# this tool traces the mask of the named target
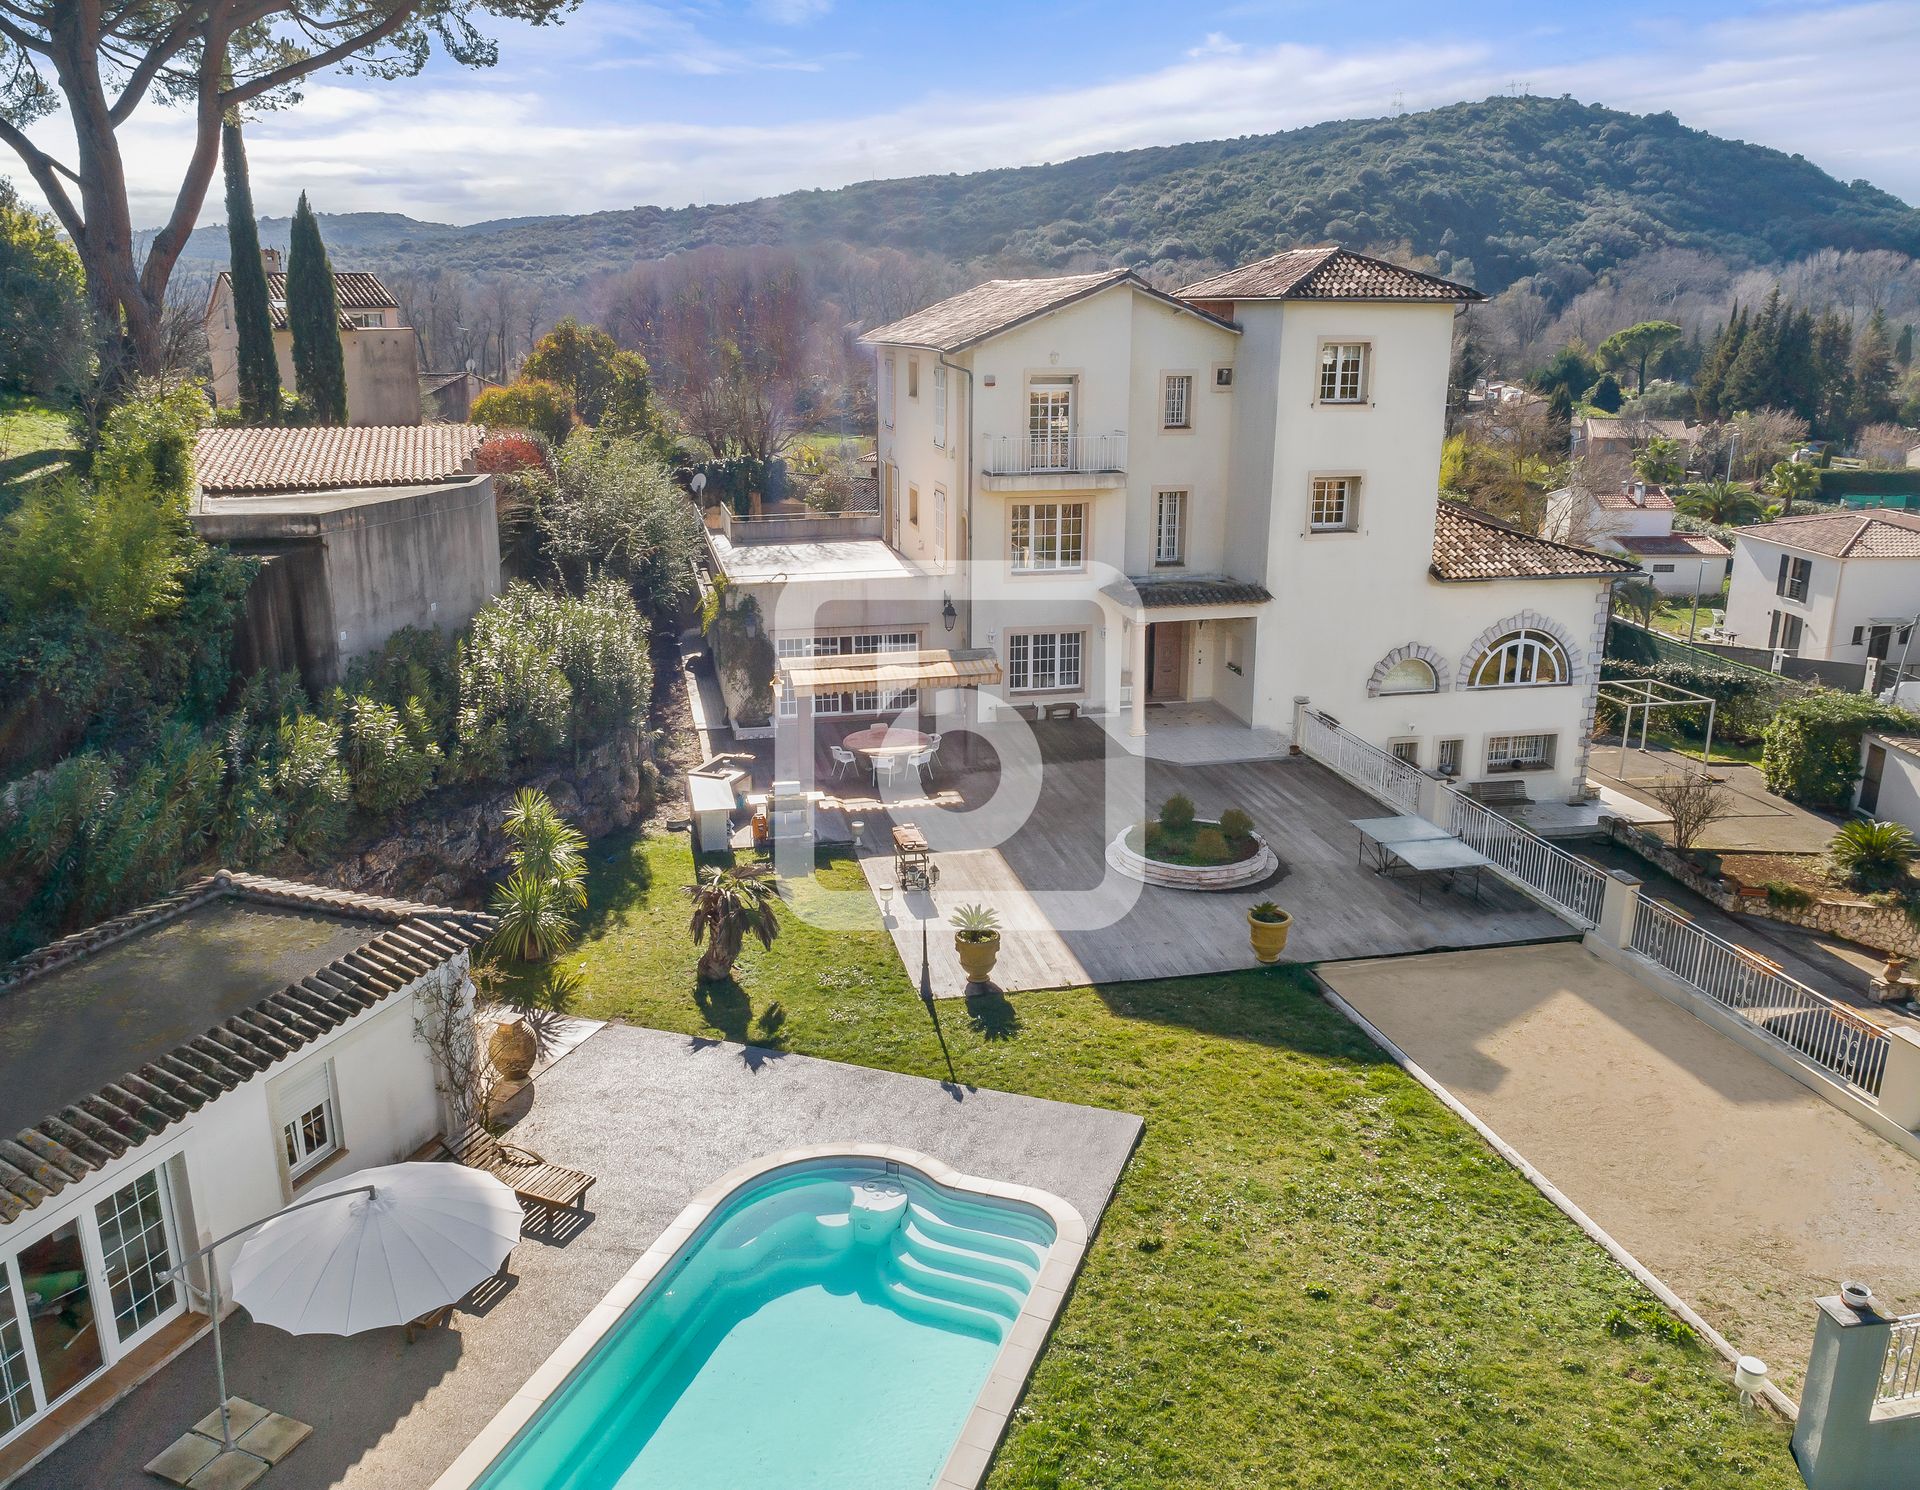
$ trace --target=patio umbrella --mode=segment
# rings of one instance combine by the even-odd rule
[[[522,1210],[512,1190],[494,1177],[453,1163],[406,1163],[365,1170],[315,1189],[306,1204],[268,1219],[245,1243],[231,1270],[232,1295],[257,1321],[297,1334],[351,1334],[404,1323],[455,1302],[498,1269],[521,1234]],[[341,1199],[333,1205],[311,1204],[337,1192]]]

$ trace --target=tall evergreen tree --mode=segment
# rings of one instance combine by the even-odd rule
[[[1817,390],[1815,415],[1811,421],[1818,433],[1827,438],[1839,437],[1847,428],[1852,401],[1852,329],[1846,318],[1830,307],[1821,314],[1814,328],[1813,352]]]
[[[1776,366],[1778,405],[1813,423],[1818,415],[1819,391],[1814,354],[1814,324],[1810,310],[1790,308],[1783,317]]]
[[[292,351],[297,391],[321,424],[345,424],[348,416],[344,355],[340,336],[340,314],[334,277],[314,214],[303,191],[292,222],[287,273],[287,310],[292,336]]]
[[[238,341],[237,366],[239,401],[243,416],[249,423],[272,422],[281,413],[281,385],[271,326],[268,283],[261,253],[240,126],[230,121],[222,126],[222,152],[225,174],[230,263],[229,280]]]
[[[1896,339],[1894,347],[1894,359],[1903,370],[1912,366],[1914,346],[1914,327],[1912,323],[1905,323]]]
[[[1705,355],[1694,384],[1696,411],[1701,419],[1711,421],[1720,419],[1725,412],[1722,402],[1727,375],[1738,353],[1746,331],[1744,311],[1735,302],[1728,321],[1720,330]]]
[[[1778,371],[1784,317],[1780,288],[1776,285],[1769,294],[1760,312],[1753,320],[1727,373],[1719,401],[1727,413],[1781,406]]]
[[[1877,309],[1855,345],[1852,370],[1853,385],[1850,412],[1851,428],[1856,429],[1869,424],[1893,421],[1899,404],[1894,395],[1897,375],[1884,312]]]

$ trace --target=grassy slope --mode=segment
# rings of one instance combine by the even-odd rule
[[[1738,1411],[1722,1371],[1706,1348],[1610,1330],[1609,1320],[1663,1321],[1649,1297],[1456,1120],[1285,970],[1032,994],[976,1016],[943,1004],[945,1038],[963,1082],[1138,1112],[1147,1126],[1061,1325],[1040,1366],[989,1482],[997,1490],[1025,1487],[1488,1486],[1798,1486],[1782,1430]],[[735,987],[695,995],[683,893],[691,862],[683,839],[614,837],[593,845],[589,939],[564,964],[583,972],[580,1011],[929,1076],[947,1074],[938,1042],[869,905],[839,931],[815,929],[788,916],[772,951],[750,950]],[[838,860],[818,877],[828,889],[858,889],[857,870]]]
[[[0,481],[17,478],[56,463],[57,453],[78,449],[78,441],[69,416],[36,399],[0,393]]]

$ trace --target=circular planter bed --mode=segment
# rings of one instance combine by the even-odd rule
[[[1257,832],[1247,836],[1249,846],[1241,856],[1223,863],[1195,864],[1148,856],[1144,849],[1145,824],[1137,824],[1119,834],[1106,848],[1106,862],[1121,874],[1141,882],[1164,887],[1200,891],[1235,890],[1268,878],[1280,867],[1278,857]],[[1215,823],[1197,822],[1195,828],[1218,827]]]

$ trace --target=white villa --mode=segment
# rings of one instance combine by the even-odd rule
[[[1608,486],[1583,494],[1567,486],[1549,494],[1543,533],[1559,541],[1577,541],[1600,550],[1623,554],[1639,564],[1655,590],[1663,595],[1716,597],[1728,575],[1733,549],[1709,535],[1673,531],[1676,502],[1663,486],[1625,478],[1616,488]]]
[[[1920,514],[1887,508],[1796,516],[1741,529],[1734,558],[1725,625],[1739,645],[1771,648],[1810,659],[1852,661],[1898,659],[1920,605]]]
[[[1406,760],[1470,781],[1509,771],[1531,772],[1534,797],[1581,795],[1610,584],[1634,568],[1624,560],[1528,535],[1436,497],[1454,314],[1476,291],[1340,248],[1288,251],[1165,294],[1130,271],[986,283],[865,335],[878,356],[880,513],[872,517],[724,522],[712,538],[718,568],[758,602],[779,654],[781,717],[888,713],[921,703],[917,688],[945,689],[934,711],[944,729],[975,713],[1088,714],[1150,754],[1160,725],[1201,719],[1283,747],[1307,705]],[[901,652],[863,688],[858,669]],[[821,654],[847,659],[823,676]]]

